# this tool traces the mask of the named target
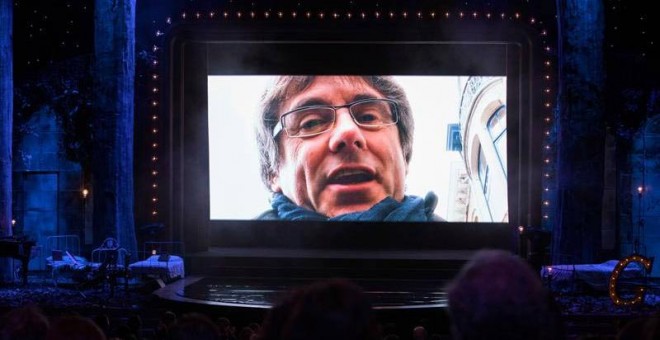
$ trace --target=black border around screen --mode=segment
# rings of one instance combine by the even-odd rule
[[[538,213],[534,205],[541,196],[531,186],[536,185],[533,150],[538,144],[534,114],[537,104],[531,99],[536,79],[534,45],[527,32],[512,26],[484,31],[485,27],[472,27],[457,38],[438,39],[447,35],[435,29],[426,30],[422,38],[408,27],[404,30],[387,29],[398,33],[394,41],[383,41],[386,31],[359,30],[348,40],[346,30],[319,31],[293,27],[271,30],[258,39],[253,26],[221,30],[185,25],[174,31],[170,44],[169,73],[170,80],[169,159],[169,221],[190,250],[203,250],[209,247],[250,247],[384,249],[452,249],[515,248],[517,225],[537,223]],[[206,82],[208,74],[376,74],[411,75],[507,75],[509,201],[509,223],[392,223],[249,221],[209,221],[208,133],[206,128],[207,102]],[[357,53],[367,46],[381,55],[378,59]],[[478,62],[485,58],[498,58],[499,62]],[[321,64],[320,57],[333,61]],[[459,25],[451,31],[461,31]],[[208,63],[212,59],[220,62]]]

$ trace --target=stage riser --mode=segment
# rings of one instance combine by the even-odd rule
[[[316,277],[320,278],[337,277],[360,278],[379,278],[433,280],[447,280],[453,277],[465,262],[464,260],[409,260],[387,259],[357,259],[279,258],[229,257],[188,257],[186,261],[186,269],[187,275],[198,275],[226,277]]]

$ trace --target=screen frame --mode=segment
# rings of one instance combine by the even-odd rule
[[[166,199],[168,203],[166,217],[176,237],[184,240],[188,251],[202,251],[211,247],[249,247],[353,249],[444,249],[517,248],[518,225],[540,225],[540,178],[538,153],[541,135],[538,121],[540,104],[532,95],[538,88],[538,48],[533,35],[525,26],[508,23],[447,22],[441,25],[424,23],[389,25],[375,23],[368,28],[349,25],[330,28],[299,24],[269,24],[267,33],[260,24],[234,24],[221,27],[197,24],[181,24],[171,30],[166,61],[167,87],[165,93],[169,93],[166,143],[168,150],[166,171],[168,178]],[[278,45],[294,46],[282,49],[285,55],[318,45],[380,46],[393,54],[400,47],[419,47],[422,52],[401,54],[405,60],[412,60],[430,46],[453,50],[448,58],[438,58],[441,65],[458,63],[462,65],[454,75],[464,75],[473,59],[483,55],[483,49],[505,46],[507,89],[507,158],[509,173],[509,223],[463,223],[429,222],[422,223],[330,222],[296,223],[281,221],[209,221],[208,150],[204,146],[209,136],[203,122],[206,117],[206,80],[209,72],[202,65],[207,65],[209,45],[216,44],[246,47],[253,67],[243,67],[241,74],[263,74],[264,70],[274,67],[264,60],[262,52]],[[331,73],[313,65],[279,64],[278,74],[381,74],[403,63],[393,58],[385,58],[386,63],[335,63]],[[400,75],[422,74],[429,71],[430,64],[409,63],[411,67],[391,72]],[[209,73],[231,75],[232,61]],[[496,73],[490,74],[481,70],[479,75],[503,75]]]

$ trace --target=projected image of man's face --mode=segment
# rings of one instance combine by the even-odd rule
[[[391,107],[375,99],[386,99],[382,94],[357,77],[317,76],[308,88],[285,101],[278,116],[286,115],[284,127],[278,138],[281,159],[280,166],[271,184],[271,189],[288,197],[296,204],[330,217],[368,209],[388,196],[398,201],[403,200],[407,167],[403,154],[396,124],[374,123],[382,119],[389,119]],[[325,111],[319,112],[303,110],[304,114],[299,114],[300,108],[326,106]],[[332,121],[332,111],[328,106],[343,106],[334,110],[334,125]],[[349,108],[347,104],[358,103]]]

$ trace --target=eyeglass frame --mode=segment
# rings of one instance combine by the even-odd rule
[[[398,124],[400,116],[399,111],[398,102],[395,100],[387,98],[369,98],[365,99],[361,99],[342,105],[316,105],[300,107],[282,114],[279,118],[277,123],[273,128],[273,137],[276,138],[283,129],[289,138],[304,138],[316,136],[332,130],[336,123],[337,109],[348,108],[349,114],[356,125],[360,127],[373,128],[378,128]],[[290,114],[304,110],[314,108],[324,108],[333,109],[333,118],[332,125],[327,129],[316,133],[296,136],[290,136],[286,128],[284,128],[284,117]],[[352,112],[351,107],[360,104],[374,101],[380,101],[387,102],[394,109],[393,114],[394,118],[392,123],[377,125],[367,125],[358,122]]]

